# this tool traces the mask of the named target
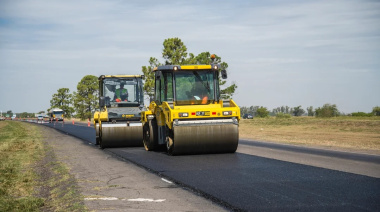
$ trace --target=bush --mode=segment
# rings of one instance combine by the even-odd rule
[[[257,117],[262,117],[260,118],[268,117],[269,113],[269,112],[266,107],[261,106],[261,107],[257,109],[256,114]]]
[[[380,116],[380,107],[378,106],[377,106],[373,108],[372,114],[376,116]]]
[[[291,115],[289,114],[284,113],[280,112],[276,114],[276,118],[291,118]]]
[[[315,111],[316,118],[317,117],[334,117],[339,116],[339,112],[336,105],[335,104],[331,105],[330,104],[326,104],[321,108],[317,108]]]
[[[370,117],[374,115],[371,113],[359,112],[355,112],[351,114],[353,117]]]

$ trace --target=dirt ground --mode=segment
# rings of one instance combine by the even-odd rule
[[[49,163],[52,158],[64,164],[69,170],[74,180],[72,182],[73,186],[77,186],[83,196],[83,204],[91,211],[225,211],[225,209],[216,204],[180,187],[145,170],[127,161],[124,161],[111,155],[106,152],[99,149],[95,146],[88,144],[81,140],[64,134],[48,127],[38,126],[44,138],[44,142],[51,151],[42,163]],[[40,167],[40,173],[44,178],[48,178],[52,174]],[[42,188],[41,194],[48,192]],[[45,211],[49,211],[49,208],[45,208]],[[38,165],[43,168],[43,164]]]

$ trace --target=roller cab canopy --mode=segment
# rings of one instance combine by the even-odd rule
[[[156,67],[154,70],[156,79],[155,84],[155,102],[173,102],[177,105],[204,105],[219,102],[220,98],[219,81],[219,71],[221,71],[222,77],[227,78],[225,70],[220,70],[220,66],[219,64],[213,64],[209,65],[169,65]]]
[[[99,78],[99,92],[100,96],[99,105],[103,110],[107,111],[108,119],[121,119],[130,118],[138,120],[140,119],[141,108],[144,105],[142,75],[101,75]]]

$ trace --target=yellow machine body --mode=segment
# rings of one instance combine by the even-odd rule
[[[128,147],[143,146],[142,139],[142,134],[141,111],[145,109],[143,100],[142,79],[142,75],[103,75],[99,77],[99,90],[100,98],[99,103],[100,107],[98,111],[94,113],[94,125],[96,132],[96,141],[100,146],[101,148],[116,147]]]
[[[156,81],[154,101],[151,102],[147,111],[142,112],[142,119],[144,138],[144,145],[147,150],[152,150],[161,145],[166,145],[168,153],[172,155],[189,154],[220,153],[231,153],[236,151],[239,139],[238,132],[238,127],[240,119],[240,110],[236,103],[232,100],[220,99],[218,79],[220,66],[210,65],[198,65],[196,66],[189,65],[185,66],[166,66],[155,68]],[[207,101],[195,92],[203,89],[203,95],[210,97]],[[197,90],[196,85],[201,87]]]

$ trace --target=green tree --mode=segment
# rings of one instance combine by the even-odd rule
[[[334,117],[339,116],[339,110],[338,110],[336,105],[334,104],[326,104],[322,106],[324,107],[320,107],[315,110],[315,113],[316,117]]]
[[[11,116],[12,118],[13,114],[12,110],[9,110],[5,113],[9,115],[10,118]]]
[[[294,116],[302,116],[305,112],[305,110],[300,107],[302,106],[297,106],[299,107],[294,107],[292,112]]]
[[[309,106],[311,107],[307,107],[307,110],[308,116],[314,116],[315,114],[314,109],[313,111],[313,106]]]
[[[240,108],[240,112],[242,115],[250,113],[247,111],[249,111],[248,107],[243,106],[241,107]]]
[[[179,64],[177,65],[200,64],[212,64],[211,56],[209,52],[203,52],[196,56],[191,53],[187,54],[187,48],[183,42],[178,38],[169,38],[164,40],[163,45],[164,46],[163,50],[162,55],[165,60],[164,64],[168,65]],[[143,66],[142,71],[144,75],[144,90],[145,94],[152,98],[154,94],[154,77],[153,68],[162,65],[155,57],[151,57],[149,61],[149,66]],[[227,81],[219,79],[219,83],[221,87],[225,87],[219,92],[226,98],[231,98],[237,88],[237,84],[233,83],[229,86],[225,86]],[[229,65],[225,62],[223,62],[219,56],[215,55],[214,63],[219,63],[222,69],[227,69]]]
[[[373,115],[378,116],[380,116],[380,107],[378,106],[375,107],[374,106],[372,111]]]
[[[268,117],[269,113],[269,112],[266,107],[261,106],[261,107],[256,110],[256,116],[263,118]]]
[[[78,117],[82,120],[84,120],[88,118],[91,118],[93,113],[95,112],[95,110],[98,106],[99,90],[98,85],[98,78],[95,76],[91,75],[87,75],[78,83],[77,88],[77,92],[74,92],[74,107]]]
[[[162,51],[162,56],[165,60],[165,64],[168,65],[173,65],[177,64],[179,65],[183,65],[186,63],[187,59],[187,48],[181,40],[182,39],[176,38],[167,38],[169,39],[165,39],[163,44],[164,46],[163,53]]]
[[[73,102],[73,96],[70,92],[69,88],[61,88],[57,90],[57,93],[53,94],[52,98],[50,101],[50,105],[51,105],[50,109],[55,108],[59,108],[63,110],[64,112],[64,117],[70,118],[74,112],[74,108],[71,106]]]
[[[152,100],[154,96],[154,90],[155,84],[154,77],[154,73],[153,71],[154,67],[160,66],[161,65],[157,59],[153,57],[152,56],[149,60],[149,66],[142,66],[142,70],[144,77],[143,76],[144,84],[143,88],[145,93],[145,94],[149,96],[150,100]]]
[[[35,117],[34,113],[22,112],[24,113],[20,113],[19,116],[21,118],[34,118]]]

